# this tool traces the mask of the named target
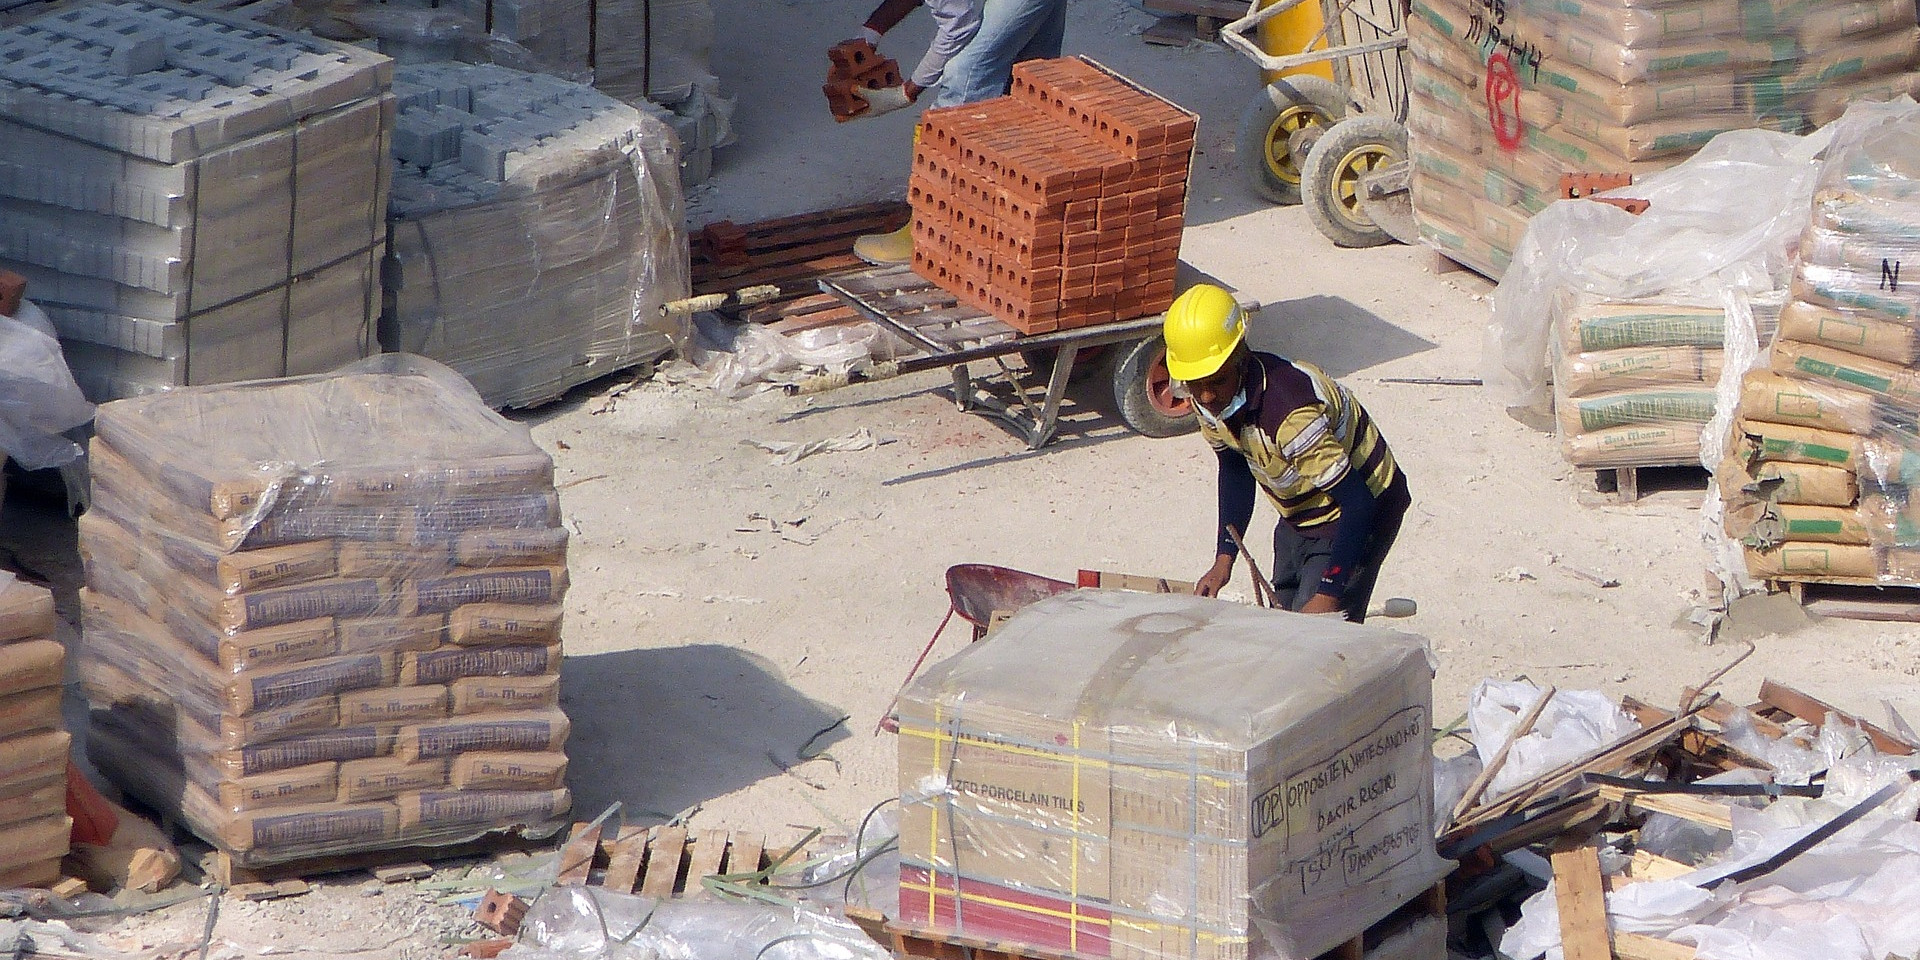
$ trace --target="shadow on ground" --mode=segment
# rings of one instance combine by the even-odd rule
[[[1336,378],[1436,348],[1436,344],[1387,321],[1372,312],[1341,297],[1318,295],[1266,304],[1250,327],[1249,341],[1256,348],[1316,364]]]
[[[704,801],[782,774],[782,769],[849,737],[842,710],[811,700],[787,684],[766,660],[734,648],[710,644],[623,651],[565,658],[562,670],[562,703],[573,725],[568,745],[570,780],[577,811],[591,816],[620,800],[627,823],[657,823]]]

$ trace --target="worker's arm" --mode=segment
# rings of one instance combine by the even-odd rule
[[[1216,553],[1213,564],[1196,584],[1196,593],[1201,596],[1216,596],[1228,581],[1239,550],[1228,531],[1229,527],[1244,540],[1254,509],[1255,481],[1244,455],[1230,448],[1220,447],[1215,450],[1218,461],[1218,519]]]
[[[980,5],[972,0],[928,0],[927,4],[936,24],[935,35],[925,54],[908,79],[910,88],[926,89],[938,85],[948,62],[970,43],[979,30],[981,22]]]

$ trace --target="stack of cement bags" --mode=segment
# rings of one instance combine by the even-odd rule
[[[549,460],[521,428],[494,415],[449,370],[415,358],[381,358],[336,375],[234,387],[185,389],[102,406],[93,447],[94,509],[82,518],[81,544],[88,574],[78,672],[90,706],[89,755],[105,774],[144,802],[182,821],[242,868],[342,853],[457,842],[515,825],[554,826],[571,807],[564,783],[568,719],[558,708],[561,602],[567,585],[566,546]]]
[[[1685,464],[1697,461],[1702,426],[1713,415],[1725,333],[1724,311],[1719,308],[1647,301],[1608,301],[1569,293],[1556,305],[1554,383],[1556,416],[1564,455],[1575,466],[1591,468]]]
[[[49,884],[59,879],[61,859],[68,853],[72,822],[65,813],[70,736],[63,728],[60,706],[65,649],[54,637],[56,619],[50,591],[20,581],[0,571],[0,889]]]
[[[1909,164],[1920,154],[1920,122],[1909,110],[1831,148],[1794,273],[1791,295],[1765,366],[1743,378],[1733,454],[1716,471],[1730,535],[1744,542],[1751,575],[1765,579],[1834,579],[1920,584],[1920,501],[1912,493],[1920,473],[1920,294],[1899,276],[1904,262],[1920,262],[1920,180]]]
[[[385,228],[389,60],[368,51],[206,12],[133,0],[106,0],[55,12],[0,32],[0,264],[23,275],[59,332],[77,380],[91,399],[101,401],[169,388],[329,370],[370,353]]]
[[[572,386],[659,357],[671,346],[660,324],[661,304],[687,296],[690,280],[673,136],[660,121],[583,85],[500,67],[441,63],[401,66],[393,85],[401,108],[394,135],[395,167],[390,240],[392,257],[380,343],[388,350],[421,354],[447,363],[469,379],[490,406],[525,407],[555,399]]]
[[[1920,48],[1911,0],[1866,0],[1838,5],[1799,0],[1721,0],[1671,5],[1622,0],[1414,0],[1408,28],[1414,71],[1409,143],[1414,158],[1413,201],[1424,238],[1454,259],[1496,278],[1506,270],[1529,217],[1560,197],[1560,177],[1567,173],[1644,173],[1673,165],[1725,130],[1757,127],[1801,133],[1837,117],[1853,99],[1886,99],[1909,91]]]

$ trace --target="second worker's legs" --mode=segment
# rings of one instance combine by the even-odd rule
[[[1066,0],[985,0],[980,28],[970,43],[946,65],[934,106],[941,107],[972,103],[1004,95],[1010,87],[1012,66],[1022,60],[1059,57],[1065,32]]]

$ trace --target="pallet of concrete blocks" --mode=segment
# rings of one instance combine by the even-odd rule
[[[1794,266],[1790,298],[1763,366],[1747,374],[1742,383],[1733,455],[1717,471],[1729,535],[1745,544],[1750,574],[1759,579],[1808,579],[1920,585],[1920,500],[1912,494],[1920,474],[1920,296],[1899,277],[1904,263],[1920,260],[1920,175],[1910,164],[1920,146],[1920,109],[1890,105],[1861,115],[1830,149]]]
[[[146,0],[104,0],[58,10],[0,33],[0,266],[23,274],[58,329],[78,382],[96,402],[176,387],[325,371],[371,353],[385,225],[387,130],[391,127],[390,61],[370,51],[193,8]]]
[[[1697,463],[1702,429],[1714,412],[1725,334],[1725,312],[1721,307],[1655,300],[1616,301],[1576,292],[1561,292],[1553,309],[1554,407],[1563,454],[1569,463],[1582,468],[1648,467]]]
[[[0,570],[0,889],[51,884],[59,879],[61,859],[67,854],[72,823],[67,814],[67,779],[70,736],[65,729],[60,708],[65,659],[64,646],[55,639],[56,617],[51,592]]]
[[[1853,99],[1888,99],[1910,92],[1920,56],[1914,6],[1897,0],[1871,0],[1835,5],[1799,0],[1715,0],[1651,4],[1627,0],[1414,0],[1408,30],[1412,69],[1409,119],[1413,204],[1425,240],[1448,256],[1491,277],[1503,274],[1530,217],[1560,197],[1559,178],[1565,173],[1645,173],[1674,165],[1726,130],[1758,127],[1800,134],[1837,117]]]
[[[494,415],[454,373],[423,358],[387,354],[331,375],[228,387],[189,388],[102,406],[92,447],[93,507],[80,521],[87,581],[78,672],[90,710],[89,755],[102,772],[143,802],[185,823],[242,868],[337,855],[463,842],[501,830],[546,835],[565,821],[568,718],[558,709],[561,607],[567,585],[566,546],[549,460],[521,427]]]
[[[467,377],[491,407],[527,407],[555,400],[575,385],[661,357],[679,334],[662,318],[662,304],[689,296],[690,273],[674,136],[659,120],[580,84],[490,65],[435,63],[398,67],[394,85],[400,109],[395,132],[387,300],[379,338],[384,349],[433,357]]]
[[[1017,64],[1009,96],[925,113],[908,190],[913,210],[914,270],[969,305],[988,312],[1023,333],[1044,333],[1145,316],[1164,310],[1172,301],[1197,116],[1084,57]]]
[[[904,695],[897,713],[901,798],[899,923],[919,935],[948,936],[1039,955],[1142,960],[1303,960],[1327,954],[1427,891],[1451,866],[1434,852],[1430,709],[1432,668],[1423,639],[1401,633],[1182,595],[1084,589],[1032,604],[993,634],[925,673]],[[1444,946],[1434,941],[1412,955],[1439,956]]]

